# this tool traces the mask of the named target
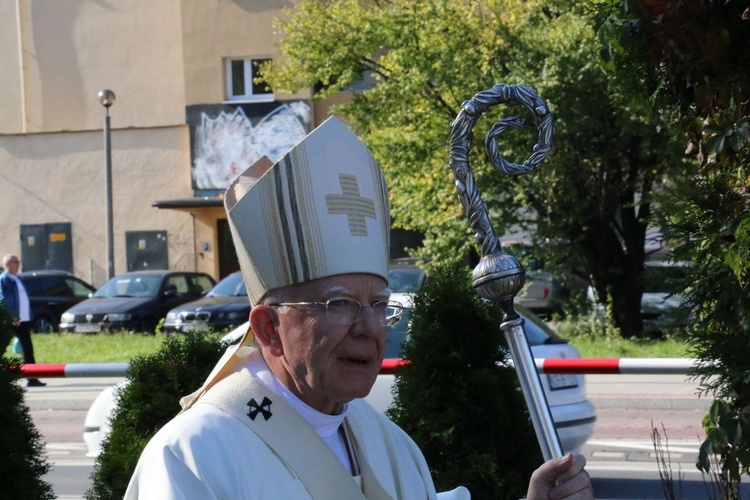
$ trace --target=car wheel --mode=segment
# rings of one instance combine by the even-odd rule
[[[40,315],[33,319],[31,326],[31,330],[36,333],[50,333],[55,331],[55,325],[52,319],[45,315]]]

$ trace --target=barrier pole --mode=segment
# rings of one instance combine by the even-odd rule
[[[532,358],[537,372],[544,374],[659,374],[688,375],[695,368],[699,366],[700,361],[695,358]],[[63,378],[126,377],[129,363],[72,363],[70,364],[24,364],[20,365],[22,378]],[[383,359],[380,374],[395,374],[399,366],[409,362],[401,358]],[[513,361],[509,359],[509,365],[514,365]]]

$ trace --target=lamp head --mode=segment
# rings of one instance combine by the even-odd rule
[[[106,108],[108,108],[115,103],[116,99],[115,93],[108,89],[103,89],[98,93],[98,97],[101,104]]]

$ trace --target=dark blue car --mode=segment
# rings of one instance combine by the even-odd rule
[[[104,331],[129,331],[153,333],[158,324],[172,308],[197,299],[206,294],[215,284],[214,278],[205,273],[162,270],[164,271],[139,271],[116,276],[103,285],[92,297],[67,310],[61,317],[60,332],[97,333]]]
[[[190,330],[204,330],[223,331],[232,329],[247,321],[251,306],[241,273],[238,271],[227,276],[223,279],[201,299],[184,304],[169,311],[163,326],[163,330],[168,333],[183,332]]]

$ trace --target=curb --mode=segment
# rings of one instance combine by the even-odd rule
[[[702,410],[707,412],[713,400],[706,398],[665,398],[643,397],[625,397],[589,396],[588,399],[597,409],[630,409],[653,410]]]
[[[83,411],[87,411],[93,403],[93,400],[77,399],[57,399],[39,400],[35,399],[26,401],[26,405],[30,411],[51,411],[60,410]]]

